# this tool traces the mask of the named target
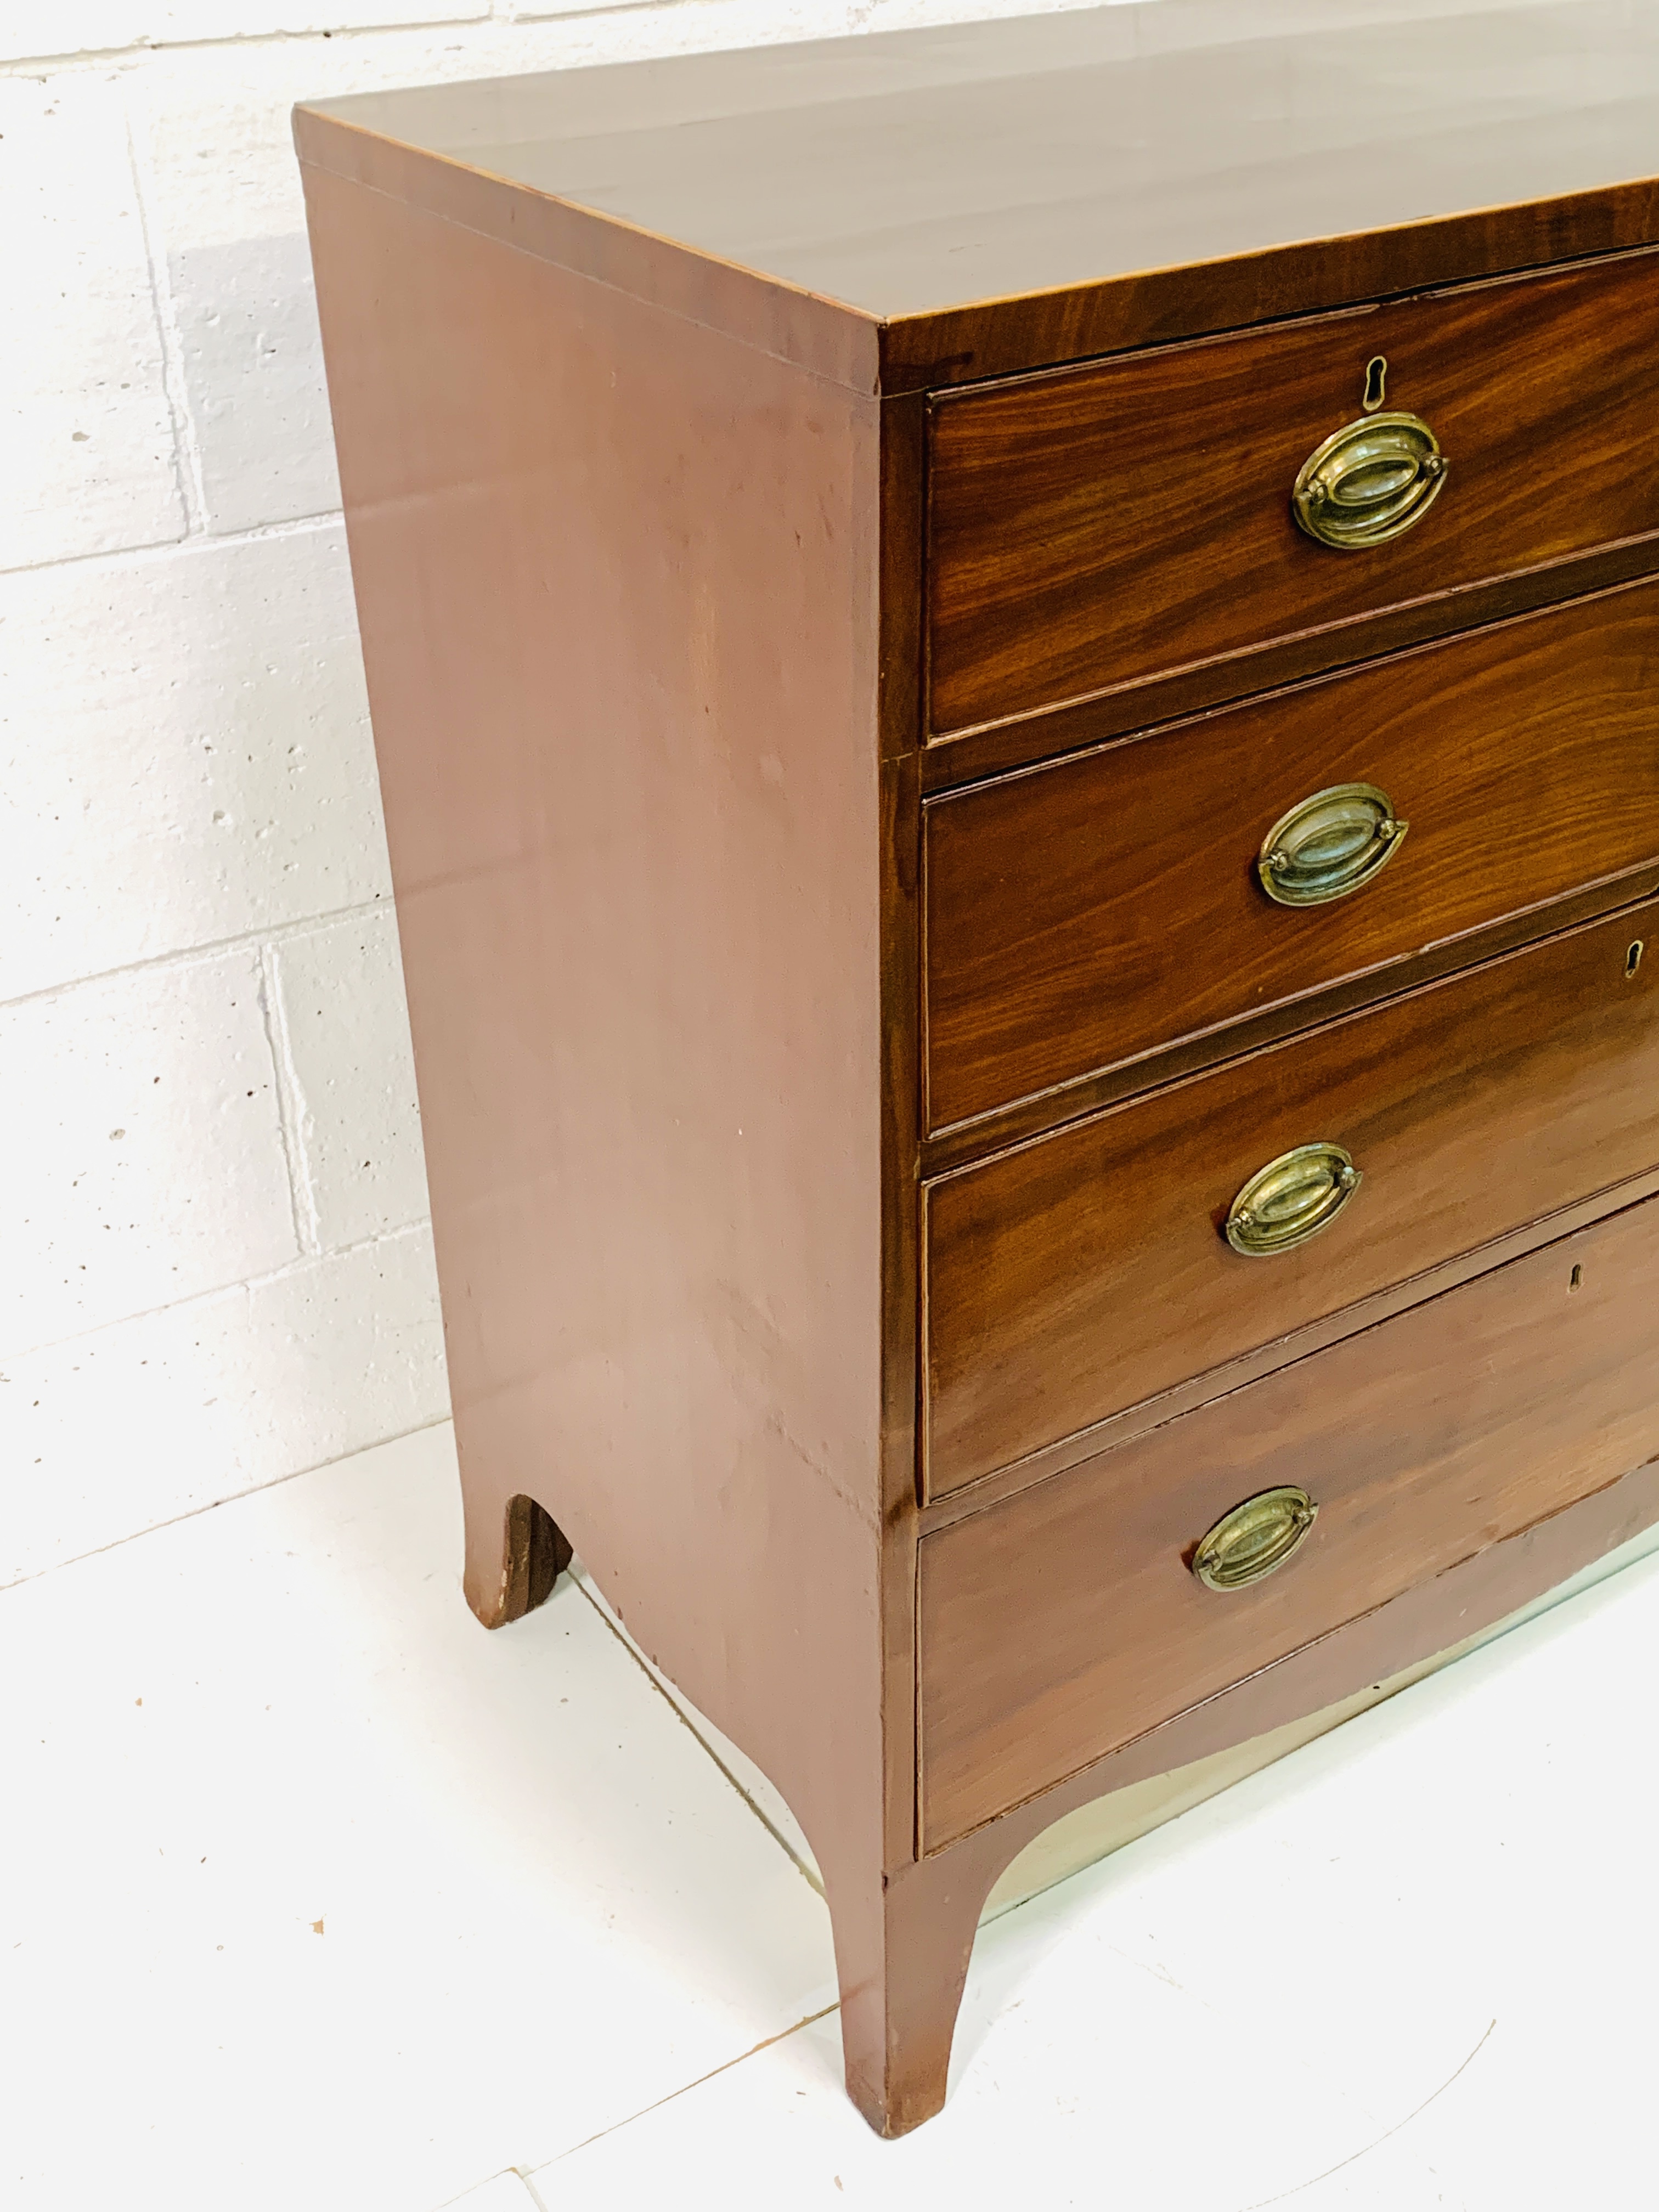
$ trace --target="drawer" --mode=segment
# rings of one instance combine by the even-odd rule
[[[1184,1710],[1659,1455],[1659,1199],[1541,1249],[924,1540],[920,1547],[921,1763],[924,1846],[933,1850]],[[1198,1540],[1237,1503],[1281,1486],[1304,1489],[1319,1509],[1299,1548],[1262,1582],[1227,1590],[1204,1587],[1188,1569]]]
[[[1659,675],[1659,583],[1644,583],[1325,679],[1199,720],[931,802],[925,815],[927,1121],[934,1132],[1357,976],[1629,870],[1659,866],[1659,748],[1653,738]],[[1381,792],[1407,833],[1365,844],[1363,801],[1356,857],[1325,903],[1287,906],[1267,895],[1257,865],[1270,832],[1303,801],[1347,783]]]
[[[1659,463],[1650,431],[1650,365],[1659,343],[1659,263],[1643,252],[1102,362],[939,398],[929,416],[927,601],[930,728],[942,734],[1325,629],[1589,551],[1659,529]],[[1359,550],[1327,547],[1297,527],[1290,501],[1302,465],[1333,433],[1361,418],[1369,361],[1388,362],[1382,410],[1425,420],[1449,464],[1437,497],[1401,537]],[[1330,663],[1364,649],[1334,633]]]
[[[1659,1164],[1659,901],[1577,930],[1100,1115],[929,1184],[925,1197],[925,1480],[928,1496],[939,1497],[1188,1379]],[[1222,1233],[1230,1206],[1259,1169],[1294,1149],[1319,1142],[1343,1148],[1364,1179],[1310,1242],[1262,1257],[1236,1252]]]

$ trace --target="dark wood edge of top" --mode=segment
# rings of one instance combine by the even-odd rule
[[[1239,330],[1265,322],[1659,244],[1659,179],[1641,179],[1547,199],[1477,210],[1389,228],[1290,244],[1210,263],[1141,272],[1054,290],[985,301],[890,320],[879,325],[880,387],[884,393],[947,388],[1159,343]]]
[[[866,313],[575,204],[299,105],[293,111],[293,137],[301,167],[316,167],[703,326],[863,396],[875,398],[878,386],[878,321]]]
[[[1659,179],[1648,179],[1376,231],[1290,244],[1220,261],[1139,272],[1051,291],[1000,298],[883,321],[878,317],[567,201],[369,131],[300,103],[292,113],[298,159],[717,330],[862,394],[889,396],[951,387],[1435,288],[1659,244]]]
[[[1318,1711],[1492,1626],[1650,1528],[1659,1517],[1659,1461],[1650,1461],[1295,1650],[985,1821],[956,1835],[921,1838],[919,1855],[936,1863],[948,1854],[984,1894],[1026,1844],[1068,1812],[1123,1787],[1164,1775]]]
[[[1519,1258],[1659,1194],[1659,1167],[1569,1205],[1254,1350],[927,1502],[920,1514],[920,1536],[975,1516],[1207,1405]]]

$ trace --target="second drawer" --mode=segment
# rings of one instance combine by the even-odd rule
[[[1659,585],[1650,583],[1487,630],[1091,754],[929,802],[925,830],[927,1126],[938,1131],[1377,969],[1602,880],[1659,864],[1659,751],[1652,728],[1659,669]],[[1323,789],[1357,783],[1376,787],[1409,830],[1396,843],[1366,841],[1369,801],[1346,816],[1304,814],[1280,839],[1296,865],[1280,890],[1342,893],[1308,906],[1279,903],[1265,889],[1258,860],[1276,823]]]
[[[926,1196],[925,1464],[927,1494],[941,1496],[1180,1382],[1659,1164],[1659,901],[1653,901],[1081,1122],[929,1185]],[[1326,1228],[1303,1245],[1249,1257],[1225,1241],[1227,1212],[1255,1173],[1284,1154],[1316,1143],[1341,1148],[1364,1178]],[[1255,1206],[1267,1232],[1296,1218],[1297,1194],[1282,1185]],[[1315,1159],[1302,1196],[1316,1199],[1329,1160]]]

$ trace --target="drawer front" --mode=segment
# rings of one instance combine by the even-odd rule
[[[929,724],[940,734],[1189,666],[1546,564],[1659,529],[1659,458],[1650,433],[1650,366],[1659,342],[1659,258],[1642,253],[1105,362],[940,398],[932,410],[929,447]],[[1359,550],[1329,548],[1297,528],[1290,501],[1302,464],[1333,434],[1362,416],[1369,361],[1388,361],[1383,412],[1415,414],[1431,428],[1449,466],[1438,496],[1402,536]],[[1364,648],[1333,637],[1332,662]]]
[[[1647,583],[1413,653],[1084,757],[932,802],[926,811],[927,1119],[934,1132],[1375,969],[1630,869],[1659,866],[1659,748],[1653,733],[1659,683],[1659,584]],[[1264,886],[1259,860],[1277,823],[1320,792],[1352,783],[1382,793],[1406,834],[1379,836],[1322,885],[1338,895],[1308,906],[1279,902]],[[1308,851],[1307,815],[1289,831]]]
[[[935,1498],[1230,1359],[1659,1164],[1659,901],[1548,941],[1078,1124],[928,1186],[926,1200],[926,1485]],[[1343,1148],[1364,1178],[1331,1224],[1306,1244],[1262,1257],[1234,1251],[1222,1233],[1230,1206],[1257,1170],[1296,1148],[1321,1142]]]
[[[920,1549],[921,1756],[924,1847],[934,1849],[1186,1709],[1659,1455],[1659,1199],[1520,1260],[988,1510],[923,1538]],[[1187,1564],[1205,1533],[1237,1502],[1281,1486],[1304,1489],[1319,1511],[1300,1548],[1261,1583],[1222,1591],[1201,1585]]]

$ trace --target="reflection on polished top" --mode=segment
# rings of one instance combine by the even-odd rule
[[[1428,0],[1158,0],[1126,6],[309,102],[312,111],[552,196],[884,319],[1589,190],[1659,173],[1659,8],[1611,0],[1445,10]]]

